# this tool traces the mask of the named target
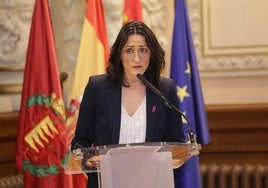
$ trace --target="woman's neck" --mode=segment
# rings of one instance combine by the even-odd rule
[[[128,78],[124,77],[126,78],[124,79],[127,86],[133,88],[138,88],[145,85],[143,85],[143,84],[138,77],[134,77]]]

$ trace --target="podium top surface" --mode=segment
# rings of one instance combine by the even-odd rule
[[[77,145],[76,148],[78,148],[82,150],[83,151],[91,151],[96,150],[94,151],[110,149],[121,147],[125,147],[140,146],[162,146],[160,147],[169,146],[173,146],[190,147],[201,147],[198,144],[194,145],[188,144],[190,143],[180,142],[145,142],[141,143],[136,143],[118,144],[104,145],[91,147],[85,148],[84,148],[81,146]]]
[[[108,155],[116,153],[120,153],[147,152],[171,152],[172,156],[172,160],[174,168],[178,168],[184,164],[190,158],[195,155],[198,155],[201,148],[200,144],[195,144],[176,142],[148,142],[144,143],[137,143],[125,144],[105,145],[86,148],[79,148],[75,150],[70,151],[69,160],[67,167],[64,171],[69,174],[78,173],[87,173],[99,171],[96,168],[92,169],[87,168],[84,161],[90,158],[95,156]]]

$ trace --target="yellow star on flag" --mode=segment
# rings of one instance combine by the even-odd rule
[[[181,102],[183,102],[184,98],[186,97],[190,97],[190,95],[187,91],[187,87],[189,86],[186,85],[181,88],[180,86],[177,86],[177,91],[178,89],[177,94]]]
[[[182,116],[182,123],[187,124],[188,123],[186,119],[184,119],[186,118]],[[186,117],[186,112],[184,111],[183,112],[183,113]]]
[[[186,68],[185,73],[191,75],[191,71],[190,64],[191,63],[187,62],[187,70]]]

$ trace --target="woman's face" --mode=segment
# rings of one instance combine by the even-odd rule
[[[136,76],[138,73],[142,74],[145,72],[149,65],[151,53],[146,43],[144,36],[137,34],[133,34],[128,37],[128,40],[124,46],[122,50],[122,52],[121,57],[124,69],[124,75],[126,79],[137,78]]]

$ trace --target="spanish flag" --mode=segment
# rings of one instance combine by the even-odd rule
[[[124,7],[123,20],[123,24],[127,23],[127,22],[135,20],[138,21],[143,21],[142,9],[142,5],[141,0],[125,0],[124,3]]]
[[[74,132],[77,122],[80,105],[84,90],[89,79],[89,76],[103,73],[105,72],[105,68],[108,62],[108,58],[109,52],[104,13],[103,8],[102,1],[98,0],[88,0],[87,3],[86,12],[83,25],[81,38],[78,56],[75,74],[71,99],[70,106],[68,113],[68,118],[66,122],[68,127],[73,127],[72,135]],[[74,179],[74,187],[86,187],[87,177],[85,174],[77,174],[73,175]]]
[[[98,0],[88,0],[81,38],[79,51],[75,74],[72,95],[72,99],[77,99],[82,96],[85,87],[88,81],[90,75],[100,74],[105,72],[105,67],[108,62],[108,56],[109,52],[105,21],[103,8],[102,1]]]

